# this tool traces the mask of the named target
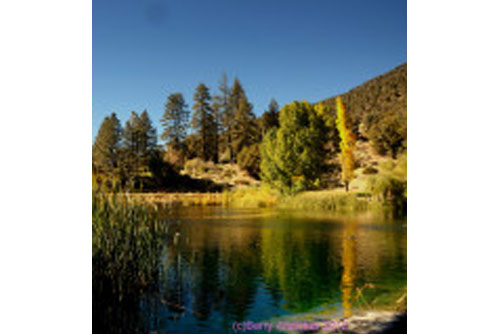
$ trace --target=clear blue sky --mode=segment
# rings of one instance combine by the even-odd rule
[[[273,96],[281,106],[294,100],[304,100],[315,102],[348,90],[375,76],[388,71],[406,61],[407,48],[406,29],[406,0],[347,0],[341,1],[329,0],[93,0],[93,86],[92,117],[94,137],[103,118],[115,111],[124,125],[132,110],[140,112],[146,108],[158,129],[167,95],[176,92],[182,92],[190,108],[195,87],[201,82],[207,84],[213,94],[222,73],[226,72],[231,83],[235,76],[239,77],[257,115],[261,114]]]

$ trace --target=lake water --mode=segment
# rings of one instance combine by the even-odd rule
[[[232,333],[233,322],[250,321],[256,322],[270,321],[305,312],[327,312],[337,317],[347,316],[365,303],[382,303],[390,300],[406,286],[406,226],[404,222],[366,216],[350,217],[341,217],[261,210],[233,210],[213,208],[209,209],[188,209],[171,218],[169,236],[162,259],[162,271],[158,293],[144,298],[141,308],[142,317],[148,324],[148,331],[152,333]],[[358,289],[364,286],[363,295],[358,297]]]
[[[348,216],[269,210],[240,210],[217,208],[190,208],[175,212],[160,212],[169,229],[167,238],[151,245],[157,249],[153,258],[144,255],[149,246],[147,234],[135,252],[110,254],[111,258],[118,257],[112,264],[110,275],[98,270],[104,266],[97,266],[93,278],[93,331],[97,333],[234,333],[233,324],[247,321],[272,323],[314,320],[318,317],[333,319],[347,317],[367,305],[378,308],[393,304],[406,286],[406,222],[368,215]],[[139,263],[160,269],[159,274],[155,269],[152,276],[143,276],[134,266]],[[93,255],[93,265],[98,265],[101,258]],[[119,273],[118,277],[113,276],[113,272]]]

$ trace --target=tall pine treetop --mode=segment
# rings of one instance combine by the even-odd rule
[[[161,122],[164,128],[162,135],[162,139],[166,141],[168,145],[172,145],[174,149],[179,150],[182,142],[184,141],[187,136],[187,129],[189,125],[189,115],[188,106],[185,102],[183,95],[180,93],[174,93],[169,95],[165,106],[165,110]]]
[[[116,167],[118,162],[118,152],[120,148],[122,132],[121,124],[115,113],[112,113],[111,116],[106,117],[101,124],[98,133],[94,142],[92,153],[93,153],[93,161],[96,167],[105,171],[109,171]]]
[[[210,104],[211,98],[208,87],[202,83],[200,83],[196,90],[194,97],[195,104],[193,106],[192,126],[197,132],[198,141],[201,143],[202,153],[201,155],[204,160],[209,161],[207,160],[217,161],[218,152],[217,151],[217,124],[213,109]]]

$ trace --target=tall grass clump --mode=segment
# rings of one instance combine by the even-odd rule
[[[342,193],[327,191],[318,191],[316,192],[306,192],[293,196],[287,197],[282,199],[279,206],[282,208],[291,208],[305,210],[331,211],[347,213],[364,211],[369,208],[369,203],[366,198],[367,194],[353,193]]]
[[[93,271],[92,275],[93,287],[93,326],[96,332],[117,333],[135,331],[144,323],[141,318],[140,306],[141,298],[147,293],[157,289],[160,271],[160,257],[168,227],[165,222],[161,222],[157,217],[155,209],[104,195],[93,194],[92,205],[92,261]]]
[[[242,208],[259,208],[272,207],[277,205],[280,197],[279,192],[270,188],[267,185],[263,184],[260,186],[252,186],[240,187],[223,193],[223,203],[227,206]]]

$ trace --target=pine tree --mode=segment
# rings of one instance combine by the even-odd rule
[[[230,127],[232,120],[229,101],[230,95],[230,90],[228,84],[227,75],[224,73],[221,78],[219,84],[218,89],[218,93],[214,94],[212,107],[214,112],[217,125],[217,130],[216,149],[218,153],[226,148],[230,146],[230,133],[228,130]],[[219,147],[219,134],[223,134],[223,139],[222,141],[223,145],[222,150]],[[219,160],[217,155],[216,163]]]
[[[227,77],[224,73],[219,86],[219,93],[218,97],[221,99],[220,104],[223,105],[221,119],[222,131],[220,131],[224,133],[224,148],[229,151],[229,160],[234,163],[236,156],[233,151],[232,136],[232,132],[234,124],[235,104],[235,94],[233,93],[236,82],[238,79],[235,80],[235,84],[231,90],[228,85]]]
[[[336,101],[337,107],[337,118],[336,123],[340,138],[340,150],[341,148],[340,158],[342,169],[342,175],[345,185],[346,192],[349,192],[349,184],[354,177],[355,162],[354,155],[356,140],[355,136],[350,128],[351,124],[350,120],[346,114],[345,106],[343,104],[340,97],[337,97]]]
[[[126,123],[123,133],[125,158],[125,165],[128,170],[134,173],[138,173],[147,169],[148,169],[150,160],[156,149],[157,141],[155,128],[154,128],[146,110],[139,116],[136,112],[132,111],[131,116]]]
[[[162,139],[166,141],[168,147],[179,152],[183,151],[183,143],[187,136],[187,131],[189,124],[189,111],[187,110],[187,106],[181,93],[175,93],[168,96],[167,102],[165,105],[165,110],[161,122],[164,128],[162,135]]]
[[[192,127],[197,130],[198,137],[200,141],[202,150],[201,155],[202,159],[206,161],[211,160],[215,162],[217,154],[216,149],[217,129],[217,125],[213,109],[210,104],[211,98],[208,87],[201,83],[196,89],[194,97],[195,104],[193,106]]]
[[[262,135],[266,135],[264,134],[270,129],[274,127],[278,128],[279,126],[279,106],[276,100],[272,99],[269,104],[269,106],[267,110],[263,113],[261,120],[261,129]]]
[[[252,111],[252,106],[247,98],[244,90],[238,78],[236,78],[231,91],[230,100],[230,108],[232,109],[233,117],[232,123],[229,130],[231,134],[231,148],[232,159],[233,163],[237,154],[245,147],[251,145],[257,141],[257,132],[256,119],[254,114]]]
[[[109,172],[116,168],[118,164],[122,131],[120,122],[115,113],[112,113],[112,115],[105,118],[101,124],[92,149],[93,161],[93,165],[98,169]]]
[[[157,149],[157,133],[148,114],[146,110],[144,110],[140,117],[142,129],[143,151],[146,157],[150,159],[151,153]]]
[[[139,162],[138,157],[139,153],[140,119],[138,115],[135,111],[132,111],[130,118],[126,121],[125,126],[123,132],[123,142],[124,160],[123,162],[128,172],[132,172],[138,170],[139,166]]]

